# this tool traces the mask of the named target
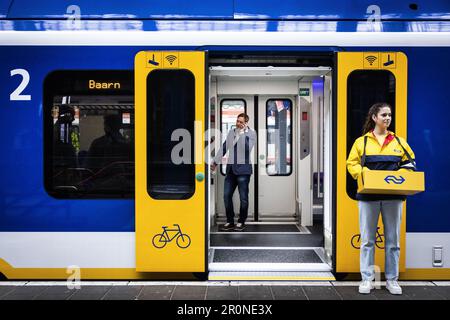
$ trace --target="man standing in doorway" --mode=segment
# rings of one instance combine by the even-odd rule
[[[250,154],[256,142],[256,132],[248,126],[249,117],[244,113],[237,115],[236,128],[230,130],[225,141],[216,155],[211,166],[211,170],[215,170],[218,164],[222,162],[223,157],[229,150],[229,155],[226,168],[226,175],[224,185],[224,199],[227,219],[227,223],[221,227],[221,231],[235,230],[240,231],[244,230],[248,212],[249,202],[248,198],[250,177],[252,173],[252,165],[250,161]],[[240,199],[240,209],[238,223],[234,225],[234,211],[232,198],[236,187],[238,187]]]

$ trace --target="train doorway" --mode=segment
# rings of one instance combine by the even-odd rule
[[[238,232],[232,230],[224,232],[219,228],[226,220],[223,196],[225,173],[225,165],[219,166],[215,173],[210,173],[209,198],[209,278],[214,280],[265,279],[293,279],[324,280],[335,279],[331,273],[332,267],[331,154],[331,68],[325,67],[210,67],[210,84],[209,91],[211,120],[209,127],[215,129],[217,134],[210,136],[210,140],[218,139],[223,142],[229,130],[234,128],[237,115],[244,112],[250,116],[249,127],[257,132],[257,142],[251,154],[254,173],[251,177],[249,191],[249,214],[244,231]],[[237,189],[233,199],[237,219],[240,201]]]

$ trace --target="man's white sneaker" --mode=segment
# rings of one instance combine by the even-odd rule
[[[392,294],[396,295],[400,295],[402,294],[402,290],[397,281],[395,280],[387,280],[386,283],[386,287],[388,291]]]
[[[241,231],[245,229],[245,224],[243,223],[237,223],[236,228],[235,226],[234,230],[239,231]]]
[[[235,227],[234,223],[226,223],[226,224],[220,227],[219,230],[220,231],[229,231],[234,229]]]
[[[374,288],[374,286],[373,281],[369,280],[362,280],[359,286],[359,293],[364,294],[369,294],[371,290],[375,289]]]

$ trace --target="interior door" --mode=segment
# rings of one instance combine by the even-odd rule
[[[254,96],[228,95],[222,95],[217,98],[219,102],[218,107],[219,120],[217,124],[217,128],[221,133],[221,145],[224,142],[228,133],[231,129],[235,128],[237,115],[244,112],[248,115],[250,119],[248,124],[250,128],[254,129]],[[217,210],[219,218],[222,220],[226,219],[225,208],[223,197],[224,191],[224,185],[226,165],[221,165],[216,169],[218,197],[217,202]],[[255,177],[255,172],[251,176],[249,184],[249,205],[247,222],[254,220],[254,201],[255,187],[254,183]],[[235,220],[237,221],[239,213],[240,200],[239,197],[238,189],[237,187],[233,197],[233,202],[235,213]],[[226,163],[227,159],[227,154],[223,159],[223,163]],[[254,149],[250,155],[254,155],[255,150]]]
[[[295,181],[296,169],[293,162],[297,150],[295,140],[294,127],[296,96],[260,96],[258,110],[258,126],[259,130],[258,145],[259,174],[258,179],[258,215],[261,220],[269,218],[294,218],[296,198],[295,195]]]
[[[407,106],[407,56],[401,52],[338,52],[337,57],[338,64],[337,101],[337,115],[336,178],[336,237],[336,272],[359,272],[359,246],[358,242],[359,228],[358,207],[355,199],[356,189],[356,181],[351,178],[346,169],[346,160],[355,139],[361,135],[362,128],[367,111],[373,103],[384,101],[391,103],[394,121],[391,125],[390,130],[401,136],[406,138]],[[406,203],[403,210],[400,245],[401,249],[399,265],[401,272],[405,270],[405,263]],[[375,259],[375,264],[379,266],[381,271],[384,271],[384,244],[382,240],[377,245]],[[383,231],[380,214],[379,227],[379,239],[383,239]]]
[[[135,178],[136,271],[159,272],[206,272],[206,263],[207,245],[205,237],[206,220],[205,195],[207,191],[205,185],[206,167],[204,161],[205,103],[206,74],[205,69],[205,53],[185,51],[177,52],[141,51],[135,57]]]

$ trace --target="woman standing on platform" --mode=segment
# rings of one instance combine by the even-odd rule
[[[374,287],[374,258],[377,227],[380,211],[384,227],[385,247],[385,269],[386,287],[391,294],[402,294],[402,290],[398,283],[400,246],[400,228],[403,202],[407,196],[399,195],[375,194],[361,194],[357,193],[356,198],[358,202],[361,239],[360,260],[360,269],[362,280],[359,286],[359,293],[368,294]],[[372,170],[416,170],[414,153],[404,139],[396,136],[393,132],[388,130],[392,120],[391,106],[387,103],[375,103],[369,110],[363,130],[363,136],[356,139],[347,160],[347,169],[355,180],[363,171]]]

